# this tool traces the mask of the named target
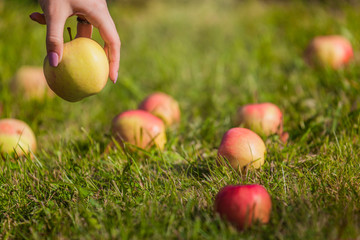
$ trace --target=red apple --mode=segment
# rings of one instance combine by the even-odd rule
[[[16,94],[21,94],[27,99],[42,99],[47,96],[48,97],[52,97],[56,95],[53,92],[49,87],[46,81],[43,71],[42,67],[24,66],[19,68],[11,81],[10,86],[11,90]]]
[[[0,119],[0,152],[3,154],[12,154],[15,152],[17,156],[21,156],[28,153],[36,151],[36,139],[34,134],[30,127],[24,122],[20,120],[7,118],[9,119]]]
[[[169,126],[179,122],[180,120],[180,111],[178,102],[170,96],[164,93],[158,92],[150,95],[143,100],[139,106],[139,110],[140,109],[147,111],[160,118],[165,122],[165,124]]]
[[[264,224],[269,222],[271,212],[272,204],[270,196],[265,188],[260,185],[255,184],[251,185],[230,185],[222,188],[216,196],[215,201],[215,210],[222,218],[227,220],[240,230],[244,229],[251,226],[254,222],[258,222]]]
[[[262,103],[258,104],[249,104],[242,107],[238,109],[235,121],[236,121],[236,125],[248,128],[255,132],[261,136],[268,136],[273,134],[277,134],[281,135],[282,133],[283,119],[283,115],[281,111],[275,104],[269,103]]]
[[[155,145],[158,149],[163,150],[166,142],[166,137],[165,126],[162,120],[155,116],[150,113],[143,110],[130,110],[122,113],[118,115],[113,119],[112,124],[112,133],[115,139],[120,143],[127,142],[140,148],[144,149],[148,149]]]
[[[334,69],[338,69],[345,65],[352,59],[353,55],[353,50],[350,42],[345,38],[341,36],[335,35],[331,35],[329,36],[319,36],[314,38],[310,43],[307,48],[305,52],[305,59],[308,64],[318,66],[325,67],[329,67]]]
[[[223,163],[223,159],[228,160],[230,164],[234,169],[243,170],[249,167],[252,167],[256,169],[262,167],[260,166],[264,164],[266,149],[265,145],[262,139],[257,134],[250,130],[245,128],[232,128],[225,133],[222,139],[220,146],[218,150],[218,161],[220,164]]]

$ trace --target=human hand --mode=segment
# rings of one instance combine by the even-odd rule
[[[47,25],[46,46],[50,65],[56,67],[62,58],[63,48],[63,33],[66,19],[73,15],[77,15],[85,21],[79,21],[77,27],[77,33],[76,37],[87,37],[91,38],[93,25],[94,26],[99,29],[100,34],[105,43],[104,49],[108,57],[110,66],[109,77],[115,83],[118,77],[119,64],[120,60],[120,49],[121,43],[114,23],[107,8],[106,0],[39,0],[40,5],[44,13],[43,14],[35,12],[30,15],[30,18],[38,23]]]

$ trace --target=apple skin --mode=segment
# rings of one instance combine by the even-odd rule
[[[6,119],[0,119],[0,152],[3,154],[14,154],[14,148],[17,156],[22,156],[26,154],[31,152],[35,153],[37,146],[36,139],[34,134],[30,127],[24,122],[20,120],[8,118]]]
[[[261,167],[264,163],[265,159],[266,148],[264,143],[260,136],[248,129],[244,128],[232,128],[226,132],[223,137],[220,145],[218,149],[218,163],[223,164],[224,158],[228,161],[233,168],[237,170],[243,170],[249,167],[257,169]]]
[[[113,119],[112,124],[111,130],[114,137],[116,141],[120,143],[127,142],[140,148],[148,150],[150,148],[155,145],[159,150],[163,150],[166,142],[166,131],[164,122],[159,118],[150,113],[143,110],[129,110],[119,114]]]
[[[241,126],[250,129],[261,136],[265,137],[274,134],[282,134],[283,119],[283,115],[280,109],[275,104],[271,103],[261,103],[257,104],[248,104],[243,106],[238,109],[236,116],[235,123],[237,126]]]
[[[177,101],[170,96],[164,93],[160,92],[157,92],[150,95],[143,100],[140,104],[138,108],[139,109],[147,111],[160,118],[164,121],[167,126],[170,126],[179,122],[180,120],[180,114],[181,116],[179,105]]]
[[[338,69],[342,67],[350,61],[353,57],[353,50],[350,42],[345,38],[341,36],[337,35],[330,35],[328,36],[318,36],[313,39],[309,44],[305,52],[304,56],[305,60],[309,65],[314,66],[325,67],[329,67],[333,69]]]
[[[109,73],[109,63],[104,50],[97,42],[89,38],[83,38],[81,37],[64,44],[63,55],[60,63],[55,67],[50,66],[47,56],[44,61],[44,73],[47,81],[51,89],[59,96],[65,100],[72,102],[79,101],[84,98],[97,93],[103,89],[107,81]]]
[[[47,97],[54,97],[54,93],[49,87],[46,81],[43,71],[43,67],[27,66],[21,66],[17,71],[11,81],[10,86],[11,91],[15,94],[22,94],[23,97],[27,99],[34,99],[41,100]]]
[[[219,214],[222,218],[228,221],[234,225],[238,230],[243,230],[251,226],[253,223],[258,222],[264,224],[268,223],[270,218],[272,205],[271,198],[269,194],[263,186],[256,184],[250,185],[230,185],[222,188],[216,196],[215,201],[215,212]]]

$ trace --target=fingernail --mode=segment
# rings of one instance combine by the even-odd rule
[[[50,65],[50,66],[55,67],[59,66],[58,65],[59,58],[57,53],[55,52],[49,52],[48,54],[48,58]]]
[[[118,77],[118,73],[117,72],[116,77],[114,83],[114,85],[117,81]]]

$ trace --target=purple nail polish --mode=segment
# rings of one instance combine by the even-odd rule
[[[50,65],[50,66],[55,67],[59,66],[58,65],[59,58],[57,53],[55,52],[49,52],[48,54],[48,58]]]
[[[118,77],[118,73],[117,72],[116,77],[114,83],[114,85],[117,81]]]

